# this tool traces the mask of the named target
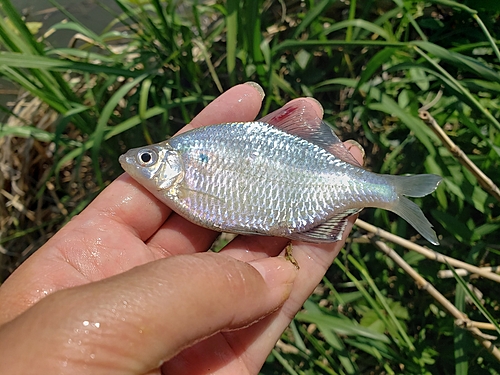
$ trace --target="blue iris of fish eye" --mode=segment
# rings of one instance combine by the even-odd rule
[[[155,152],[151,150],[144,150],[140,152],[139,152],[137,156],[140,163],[146,166],[149,165],[153,164],[156,162],[157,156]]]

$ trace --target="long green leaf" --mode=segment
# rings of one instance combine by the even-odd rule
[[[94,143],[92,147],[92,159],[94,163],[94,167],[96,171],[96,176],[101,186],[102,183],[102,178],[100,173],[99,158],[99,153],[101,148],[101,144],[104,138],[104,131],[113,112],[123,98],[135,87],[140,84],[143,80],[147,78],[147,74],[144,74],[126,83],[115,92],[111,97],[104,107],[100,115],[93,137]]]
[[[43,69],[61,72],[70,71],[95,73],[96,74],[107,74],[111,75],[135,78],[143,74],[143,71],[135,70],[128,70],[118,67],[110,67],[103,65],[97,65],[90,63],[85,63],[51,58],[43,56],[29,56],[19,53],[6,52],[0,51],[0,65],[15,66],[18,68]]]
[[[226,55],[227,70],[230,76],[231,84],[235,84],[235,77],[236,55],[238,32],[238,17],[239,1],[235,0],[227,0],[226,30]]]
[[[295,30],[293,35],[291,39],[298,39],[303,32],[311,25],[311,23],[316,21],[317,19],[330,5],[337,0],[322,0],[320,2],[307,12],[305,18],[303,19]]]
[[[373,23],[364,20],[358,19],[352,19],[354,20],[349,20],[338,22],[327,28],[322,32],[327,35],[333,32],[346,28],[355,27],[359,28],[364,29],[371,32],[376,35],[379,35],[387,41],[391,42],[395,42],[394,38],[389,35],[387,31]],[[355,41],[346,40],[346,43],[352,43]]]

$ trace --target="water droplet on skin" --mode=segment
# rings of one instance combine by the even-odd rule
[[[43,290],[37,289],[35,292],[38,294],[40,294],[45,297],[46,296],[53,292],[53,289],[52,288],[47,290]]]
[[[93,353],[90,354],[90,359],[95,359],[96,355]]]
[[[132,198],[131,196],[127,196],[125,197],[124,197],[120,203],[120,205],[125,204],[126,204],[133,199]]]
[[[90,322],[89,324],[89,321],[83,321],[83,326],[86,326],[84,327],[89,326]]]

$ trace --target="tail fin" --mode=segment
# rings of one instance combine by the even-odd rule
[[[404,196],[417,197],[422,197],[431,193],[435,190],[442,179],[440,176],[429,174],[405,176],[387,176],[394,186],[400,198],[392,204],[387,209],[399,215],[411,225],[426,239],[431,243],[438,246],[439,244],[436,234],[432,229],[432,225],[427,219],[419,207]]]
[[[421,175],[403,176],[392,176],[394,175],[387,176],[389,180],[395,187],[398,194],[407,196],[412,197],[422,197],[427,195],[435,191],[442,179],[440,176],[432,174],[419,174]]]

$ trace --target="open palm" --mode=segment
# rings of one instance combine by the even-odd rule
[[[206,253],[218,234],[195,225],[172,212],[126,174],[113,182],[78,216],[72,220],[18,269],[0,288],[0,354],[2,365],[12,373],[42,373],[143,374],[164,373],[187,374],[257,374],[278,338],[320,280],[345,241],[322,245],[293,243],[294,256],[300,265],[299,271],[281,257],[274,257],[282,252],[287,243],[287,239],[255,236],[239,236],[218,254]],[[185,129],[224,122],[253,120],[259,111],[261,102],[260,92],[250,85],[239,85],[229,90],[209,105]],[[321,107],[311,99],[312,106],[321,116]],[[361,152],[354,147],[353,154],[361,163]],[[352,217],[345,237],[352,226]]]

